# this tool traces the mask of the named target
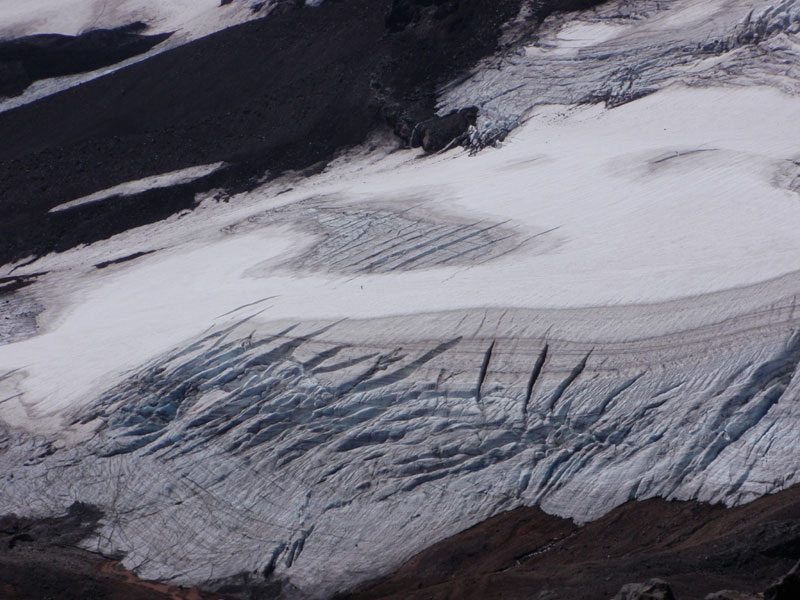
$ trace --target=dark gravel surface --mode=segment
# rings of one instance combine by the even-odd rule
[[[34,81],[54,77],[86,72],[118,63],[126,59],[143,53],[168,38],[170,34],[148,35],[140,34],[147,27],[142,23],[133,23],[114,29],[101,29],[89,31],[77,36],[54,34],[37,35],[0,42],[0,97],[18,96]]]
[[[79,542],[91,534],[102,515],[96,508],[76,502],[66,516],[39,520],[20,519],[12,515],[0,517],[0,599],[6,600],[228,600],[231,596],[189,588],[143,581],[121,568],[116,561],[78,548]]]

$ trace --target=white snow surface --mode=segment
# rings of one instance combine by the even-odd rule
[[[650,93],[611,109],[602,102],[541,104],[517,78],[527,70],[483,71],[457,89],[521,119],[502,145],[472,155],[459,149],[426,158],[411,150],[350,150],[314,177],[285,176],[223,203],[200,197],[197,210],[84,247],[1,268],[0,276],[48,272],[26,290],[43,307],[36,336],[0,346],[0,427],[7,431],[0,464],[2,511],[36,515],[56,514],[77,499],[99,505],[107,514],[91,548],[128,554],[124,563],[145,576],[183,583],[208,582],[268,568],[286,598],[327,597],[336,591],[389,571],[414,553],[498,512],[527,504],[583,522],[628,500],[658,496],[739,504],[797,483],[800,454],[797,444],[800,338],[796,299],[800,289],[800,96],[794,86],[793,34],[785,27],[758,46],[736,45],[702,57],[704,77],[686,79],[698,56],[661,52],[664,77]],[[605,52],[619,24],[599,25],[592,11],[554,29],[553,48],[575,89],[594,97],[596,74],[581,65]],[[679,12],[655,10],[639,19],[656,41],[719,13],[735,28],[746,2],[665,2]],[[153,250],[146,256],[98,270],[97,263]],[[776,38],[785,40],[783,55],[773,50]],[[507,103],[494,94],[505,85]]]
[[[179,32],[192,38],[196,38],[247,20],[251,12],[249,3],[236,0],[221,7],[219,0],[30,0],[23,2],[15,0],[0,0],[0,39],[9,39],[38,34],[54,33],[66,35],[76,35],[94,29],[110,29],[138,21],[146,23],[151,33]]]
[[[90,401],[99,390],[93,384],[140,364],[184,340],[228,310],[274,294],[265,320],[381,317],[424,312],[495,307],[564,308],[655,303],[752,285],[797,271],[800,252],[800,199],[796,193],[773,184],[779,169],[800,159],[798,99],[771,88],[693,89],[678,86],[610,111],[599,105],[580,108],[544,107],[504,147],[471,157],[457,152],[421,159],[409,151],[393,153],[374,164],[346,163],[279,196],[257,192],[244,209],[210,208],[185,219],[189,240],[110,274],[88,272],[66,290],[57,286],[58,315],[43,316],[43,333],[27,341],[0,348],[0,365],[28,374],[19,384],[30,410],[44,413]],[[233,226],[256,216],[262,209],[322,195],[333,202],[394,204],[489,226],[503,224],[514,231],[519,247],[504,256],[478,264],[378,274],[338,275],[331,268],[308,273],[273,268],[278,259],[312,242],[295,229]],[[98,247],[41,259],[16,274],[46,270],[75,275],[68,264]],[[146,229],[125,236],[124,248],[162,248],[175,238],[171,227],[161,236]]]
[[[485,59],[469,78],[463,78],[444,88],[440,103],[441,112],[473,104],[480,107],[479,127],[481,136],[490,138],[499,132],[514,128],[524,121],[531,106],[545,104],[567,104],[603,101],[612,106],[682,81],[689,85],[751,85],[755,82],[798,93],[800,78],[797,57],[800,52],[800,2],[796,0],[747,2],[740,0],[612,0],[582,13],[554,13],[532,36],[523,11],[517,24],[508,27],[505,36],[506,51]]]
[[[118,196],[128,196],[137,194],[148,190],[175,186],[191,182],[211,174],[223,166],[223,162],[212,163],[212,164],[196,166],[157,175],[117,185],[54,207],[48,212],[57,212],[83,205],[102,201]]]

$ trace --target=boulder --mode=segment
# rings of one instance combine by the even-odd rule
[[[670,586],[665,581],[658,579],[651,579],[643,583],[633,583],[624,585],[612,600],[676,600]]]
[[[475,125],[479,108],[472,106],[453,111],[442,117],[436,116],[421,122],[415,127],[411,135],[410,144],[413,147],[421,146],[428,154],[442,150],[465,134],[470,126]]]
[[[428,116],[418,108],[411,107],[407,108],[394,104],[387,104],[382,108],[384,120],[393,128],[394,132],[406,145],[414,148],[421,147],[428,153],[440,151],[452,143],[458,143],[467,132],[470,126],[474,126],[477,121],[478,107],[472,106],[453,111],[443,116]]]

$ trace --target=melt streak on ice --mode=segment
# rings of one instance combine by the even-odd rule
[[[794,3],[674,2],[633,15],[624,11],[641,3],[615,2],[571,20],[546,22],[539,40],[444,92],[443,105],[456,97],[484,104],[476,138],[514,123],[504,143],[473,156],[460,149],[425,158],[412,150],[351,150],[312,178],[287,175],[222,204],[204,197],[195,211],[16,268],[14,275],[48,273],[26,291],[43,307],[35,330],[0,347],[0,425],[7,431],[0,455],[0,505],[25,516],[54,514],[78,500],[99,505],[107,514],[90,548],[127,554],[124,563],[144,577],[184,583],[218,581],[246,572],[281,583],[284,597],[322,597],[390,570],[415,552],[501,511],[528,504],[585,522],[630,499],[658,496],[738,504],[797,483],[800,449],[797,445],[800,326],[795,300],[800,288],[800,103],[796,91],[797,8]],[[645,58],[661,61],[619,94],[588,64]],[[542,96],[536,90],[537,52],[574,71],[566,84]],[[93,264],[136,253],[152,253],[100,270]],[[634,48],[624,60],[609,49]]]

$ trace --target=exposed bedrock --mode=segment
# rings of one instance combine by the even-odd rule
[[[151,363],[71,417],[66,439],[10,430],[0,457],[0,505],[22,514],[45,515],[61,512],[76,500],[96,504],[106,515],[88,547],[109,554],[126,554],[124,564],[146,578],[195,584],[226,580],[245,572],[282,587],[284,597],[323,597],[392,570],[411,555],[490,516],[524,505],[540,505],[546,512],[586,522],[627,501],[655,496],[737,504],[795,484],[800,457],[796,436],[800,325],[789,300],[696,330],[617,341],[602,335],[569,339],[554,322],[579,323],[585,318],[648,322],[637,310],[455,312],[359,322],[259,323],[257,317],[209,333]]]

